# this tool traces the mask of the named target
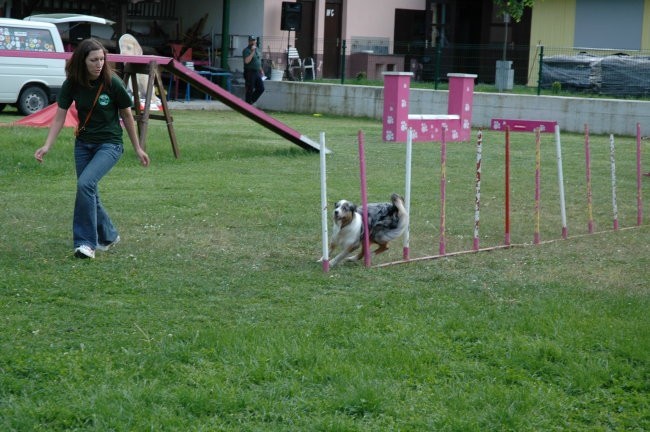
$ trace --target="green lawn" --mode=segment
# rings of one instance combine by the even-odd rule
[[[325,274],[317,261],[321,253],[319,159],[233,112],[173,112],[182,158],[174,160],[164,124],[151,121],[148,149],[153,163],[147,169],[140,167],[129,144],[122,160],[101,183],[102,198],[121,234],[122,243],[93,261],[72,258],[71,221],[75,189],[71,130],[65,130],[42,166],[35,162],[32,152],[45,141],[46,129],[0,127],[0,430],[13,431],[592,431],[650,431],[650,233],[647,204],[644,225],[636,227],[635,138],[616,137],[617,184],[620,230],[613,231],[608,136],[592,136],[594,219],[597,233],[588,236],[583,136],[562,135],[569,238],[562,241],[553,137],[542,137],[542,245],[533,245],[535,141],[531,134],[512,134],[512,242],[522,246],[377,268],[349,262]],[[383,201],[404,188],[404,146],[382,142],[380,121],[276,113],[276,117],[315,140],[322,130],[333,153],[328,156],[328,202],[343,198],[359,201],[357,130],[365,131],[369,200]],[[420,143],[414,146],[411,212],[411,256],[415,258],[438,254],[440,145]],[[475,143],[449,143],[447,158],[447,252],[471,249],[474,211]],[[481,248],[503,244],[503,134],[484,133],[481,216]],[[401,241],[373,261],[373,265],[401,259]],[[12,112],[3,112],[0,123],[18,119]],[[643,178],[646,196],[650,178]]]

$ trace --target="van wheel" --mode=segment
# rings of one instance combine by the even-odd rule
[[[32,114],[46,107],[49,101],[46,93],[41,87],[35,86],[31,86],[24,89],[21,93],[17,102],[17,107],[19,112],[24,115]]]

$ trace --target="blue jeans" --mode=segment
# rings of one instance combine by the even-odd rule
[[[109,244],[117,239],[118,233],[101,203],[98,190],[98,183],[104,175],[106,175],[119,160],[124,150],[121,144],[106,143],[102,144],[88,144],[76,138],[74,151],[77,179],[77,188],[73,220],[73,240],[75,248],[85,245],[95,249],[97,244]]]

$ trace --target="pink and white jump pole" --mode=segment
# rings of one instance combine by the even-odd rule
[[[540,242],[541,195],[541,146],[540,131],[538,127],[535,131],[535,216],[534,239],[534,244],[539,244]]]
[[[406,148],[405,175],[405,193],[404,197],[406,210],[409,215],[410,213],[411,183],[412,153],[413,130],[410,127],[407,132]],[[403,260],[409,260],[410,254],[410,221],[403,234]]]
[[[320,175],[321,197],[321,213],[322,235],[322,265],[324,273],[329,271],[329,254],[328,231],[328,220],[326,174],[326,151],[320,151]],[[320,148],[325,150],[325,132],[320,132]]]
[[[506,246],[510,245],[511,241],[510,232],[510,130],[509,126],[506,126],[505,133],[505,219],[504,217],[505,225],[505,236],[504,242]]]
[[[482,150],[482,132],[480,129],[477,136],[476,168],[475,205],[473,241],[473,250],[478,251],[479,249],[479,233],[480,211],[480,200],[481,178]]]
[[[638,122],[636,125],[636,151],[637,173],[637,225],[642,226],[643,216],[642,191],[641,153],[641,130],[640,125]]]
[[[446,136],[446,129],[444,126],[441,130],[441,168],[440,191],[440,216],[439,255],[445,255],[446,251],[446,236],[445,232],[446,218]]]
[[[371,260],[370,245],[368,223],[368,205],[367,188],[366,165],[365,157],[364,136],[363,132],[359,129],[358,136],[358,145],[360,169],[360,180],[361,190],[362,208],[363,208],[362,212],[364,231],[363,239],[362,239],[364,247],[364,265],[370,268]]]

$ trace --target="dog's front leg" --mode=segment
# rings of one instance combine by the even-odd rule
[[[386,251],[387,249],[388,251],[388,244],[379,244],[377,250],[376,248],[373,252],[373,254],[377,255]]]
[[[336,242],[332,241],[329,244],[328,252],[328,256],[331,257],[332,257],[334,252],[336,248]],[[321,256],[319,260],[316,262],[323,262],[324,260],[324,256]]]
[[[330,262],[330,266],[332,267],[336,265],[341,261],[349,257],[356,248],[358,246],[354,245],[353,245],[346,248],[341,252]]]

